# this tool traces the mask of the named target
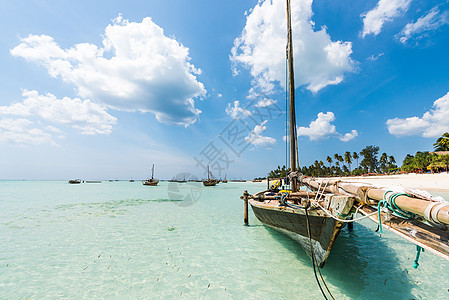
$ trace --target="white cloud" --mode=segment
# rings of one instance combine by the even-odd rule
[[[277,103],[277,101],[270,98],[261,98],[263,99],[259,99],[257,103],[256,102],[255,107],[264,108],[262,107],[267,107],[276,103]]]
[[[251,144],[257,147],[268,147],[276,143],[276,139],[272,138],[273,137],[263,136],[261,135],[266,129],[265,123],[266,125],[267,119],[260,124],[255,126],[255,127],[249,134],[245,139],[246,142]]]
[[[351,132],[349,133],[347,133],[339,137],[340,140],[344,142],[347,142],[353,139],[358,136],[358,134],[357,130],[351,130]]]
[[[297,130],[299,136],[308,136],[312,140],[318,140],[328,138],[332,136],[339,138],[342,142],[347,142],[353,139],[358,136],[357,130],[353,130],[349,133],[343,135],[337,132],[335,125],[331,124],[335,119],[334,113],[330,112],[324,113],[320,112],[317,116],[317,119],[311,122],[308,127],[299,127]]]
[[[225,110],[228,115],[232,117],[230,118],[237,119],[242,119],[246,117],[251,115],[251,112],[247,110],[240,107],[239,105],[239,101],[234,101],[233,106],[231,106],[231,102],[230,104],[229,102]]]
[[[417,135],[421,135],[428,138],[438,137],[445,132],[449,132],[449,92],[446,95],[436,100],[433,105],[433,108],[424,113],[422,117],[418,117],[416,116],[403,119],[397,118],[387,120],[387,126],[390,133],[396,136]]]
[[[425,32],[434,31],[440,27],[444,25],[449,23],[448,11],[441,13],[437,7],[432,8],[426,15],[418,19],[416,22],[407,24],[403,29],[396,37],[399,38],[400,42],[404,44],[411,38],[416,35],[416,39],[421,39]]]
[[[379,0],[375,8],[369,11],[362,14],[363,22],[364,26],[361,34],[362,38],[369,34],[378,35],[381,31],[382,27],[384,23],[392,21],[396,17],[403,15],[408,9],[412,0]]]
[[[41,95],[36,91],[30,91],[24,90],[22,94],[24,98],[23,102],[15,103],[8,106],[0,106],[0,116],[13,116],[25,118],[37,118],[44,121],[55,124],[61,124],[70,126],[82,134],[110,134],[113,126],[116,122],[116,118],[108,114],[103,108],[89,100],[71,99],[67,97],[60,99],[49,93],[45,95]],[[57,132],[58,129],[51,125],[46,129],[51,132]]]
[[[31,35],[22,39],[20,44],[10,51],[13,56],[21,57],[44,66],[52,77],[60,78],[65,82],[76,85],[79,96],[86,98],[110,108],[128,111],[140,111],[153,113],[160,122],[187,126],[195,122],[201,111],[195,108],[194,98],[201,98],[207,94],[202,83],[197,80],[197,76],[201,71],[190,63],[189,50],[173,38],[165,36],[162,28],[155,24],[150,17],[144,18],[141,23],[130,22],[119,15],[112,24],[107,26],[103,37],[102,46],[86,43],[78,44],[69,49],[63,49],[56,43],[52,37],[45,35]]]
[[[273,91],[276,82],[285,88],[285,63],[286,29],[285,0],[265,0],[258,3],[248,16],[245,27],[240,37],[234,39],[234,46],[231,52],[231,60],[234,64],[233,68],[234,74],[238,74],[237,65],[240,64],[249,69],[253,79],[253,86],[265,94]],[[292,22],[296,87],[304,85],[311,91],[315,93],[328,85],[339,84],[343,79],[343,73],[354,70],[355,64],[350,57],[352,53],[352,42],[332,41],[324,26],[320,31],[315,31],[311,19],[313,14],[312,9],[312,0],[292,2]]]
[[[50,143],[56,145],[52,140],[51,134],[33,126],[33,122],[26,119],[20,119],[4,118],[0,120],[0,143],[6,143],[22,145],[27,144],[39,144]]]
[[[380,57],[384,55],[384,53],[381,53],[377,55],[372,54],[371,56],[367,58],[367,60],[374,61],[378,60]]]

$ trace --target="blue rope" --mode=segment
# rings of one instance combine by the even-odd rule
[[[399,217],[407,219],[411,219],[415,217],[415,214],[403,210],[397,206],[395,201],[397,197],[404,195],[411,196],[405,193],[394,193],[390,189],[383,194],[383,200],[378,202],[378,212],[379,230],[380,236],[382,233],[382,227],[380,211],[381,205],[382,205],[394,214]],[[424,252],[424,249],[420,246],[416,245],[417,252],[416,257],[414,261],[413,268],[417,269],[419,265],[419,260],[421,252]],[[387,201],[386,197],[387,193],[393,193]]]
[[[286,205],[285,200],[285,199],[288,195],[288,193],[282,193],[281,199],[280,202],[280,206],[284,206]]]
[[[399,217],[406,219],[411,219],[415,217],[415,214],[405,211],[401,209],[397,206],[395,201],[397,197],[404,195],[407,196],[411,196],[405,193],[394,193],[390,189],[383,194],[383,200],[378,202],[378,212],[379,230],[380,236],[382,233],[382,227],[380,211],[381,205],[382,205],[394,214]],[[387,193],[393,193],[387,201],[386,197]]]
[[[424,249],[421,247],[417,245],[416,247],[417,251],[416,258],[415,257],[413,268],[416,269],[417,269],[419,265],[418,261],[419,261],[421,251],[424,252]]]

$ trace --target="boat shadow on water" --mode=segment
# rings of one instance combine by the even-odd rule
[[[414,286],[411,282],[407,269],[402,269],[395,251],[386,243],[385,238],[381,238],[373,229],[360,224],[355,223],[353,231],[349,231],[346,226],[342,231],[324,267],[320,270],[328,286],[332,293],[345,295],[351,299],[414,299],[412,292]],[[298,260],[305,265],[310,265],[311,271],[310,276],[314,276],[313,273],[311,257],[294,241],[267,226],[266,228],[270,235],[287,249],[295,254]]]

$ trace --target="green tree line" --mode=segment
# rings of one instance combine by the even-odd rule
[[[416,172],[437,172],[444,171],[448,172],[449,164],[449,154],[441,153],[443,151],[449,151],[449,133],[445,133],[433,144],[434,149],[437,153],[424,152],[418,151],[414,156],[409,154],[404,159],[401,167],[397,166],[394,156],[383,153],[379,156],[379,147],[373,145],[367,146],[359,152],[352,152],[347,151],[342,155],[336,153],[332,156],[327,156],[325,162],[316,160],[312,165],[300,167],[301,173],[307,176],[314,176],[318,177],[325,176],[341,176],[358,175],[372,173]],[[268,174],[270,178],[286,177],[290,169],[285,166],[279,166]]]

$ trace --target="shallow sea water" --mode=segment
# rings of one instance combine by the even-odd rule
[[[161,182],[155,187],[144,186],[139,182],[104,182],[100,184],[70,185],[62,181],[0,181],[0,299],[99,299],[154,299],[321,299],[321,294],[316,284],[310,258],[294,241],[264,226],[250,213],[250,227],[243,226],[243,203],[239,197],[245,188],[252,194],[266,187],[262,183],[229,183],[207,188],[198,183],[181,184]],[[416,270],[411,267],[417,251],[414,245],[385,230],[381,238],[375,230],[378,226],[367,219],[355,224],[352,233],[344,228],[322,272],[328,286],[336,299],[449,299],[448,262],[427,251],[421,254],[420,265]],[[449,194],[433,193],[449,200]]]

